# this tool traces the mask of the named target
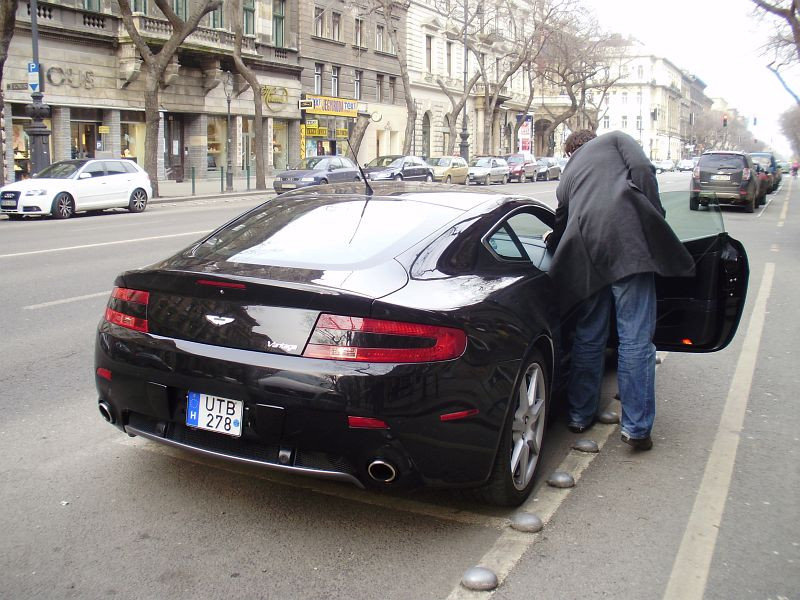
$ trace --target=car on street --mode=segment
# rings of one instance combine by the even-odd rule
[[[468,174],[470,183],[488,185],[493,182],[504,184],[508,182],[510,174],[509,166],[505,159],[500,157],[478,157],[470,161]]]
[[[688,171],[692,171],[694,169],[695,163],[692,159],[688,158],[687,159],[683,159],[678,163],[677,168],[680,172]]]
[[[468,180],[468,174],[469,168],[466,161],[462,158],[457,156],[436,156],[427,158],[426,161],[433,171],[434,180],[438,182],[462,184],[466,184]]]
[[[527,152],[519,152],[519,153],[507,155],[504,157],[509,166],[510,174],[510,178],[522,183],[527,179],[535,182],[537,170],[537,165],[535,157],[531,154]]]
[[[756,200],[756,207],[760,206],[766,203],[766,195],[771,192],[773,185],[773,176],[764,168],[760,164],[754,160],[755,176],[758,181],[758,190]]]
[[[422,181],[432,182],[434,178],[434,169],[421,158],[416,156],[387,155],[377,157],[365,165],[364,170],[367,177],[371,180]]]
[[[689,205],[691,210],[698,210],[700,206],[707,207],[711,205],[726,205],[743,207],[746,212],[752,213],[757,205],[760,186],[754,163],[746,153],[734,151],[709,151],[702,154],[693,172],[689,187],[690,192]]]
[[[539,201],[513,194],[442,184],[376,183],[371,191],[354,182],[291,191],[249,210],[163,261],[119,274],[96,334],[94,371],[100,415],[125,433],[223,460],[383,489],[421,486],[473,488],[478,499],[500,505],[520,505],[532,491],[546,433],[546,424],[566,360],[558,336],[562,328],[556,294],[547,272],[552,261],[544,240],[554,223],[554,211]],[[741,315],[749,271],[744,247],[725,233],[719,220],[689,218],[684,192],[678,192],[668,211],[691,230],[686,247],[697,260],[696,278],[659,279],[659,324],[653,341],[660,350],[710,352],[729,344]]]
[[[357,165],[345,156],[324,156],[307,157],[301,160],[290,169],[277,173],[273,182],[273,188],[277,194],[293,189],[316,185],[361,180],[360,172]]]
[[[652,161],[653,166],[656,172],[656,173],[669,172],[674,171],[675,165],[673,161],[669,159],[664,159],[660,160]]]
[[[768,174],[769,178],[769,185],[767,193],[772,193],[778,188],[781,182],[782,171],[773,153],[771,152],[751,152],[749,155],[753,162],[760,166],[762,170]]]
[[[19,220],[26,216],[49,215],[57,219],[65,219],[73,216],[76,212],[95,211],[112,208],[126,208],[131,212],[143,212],[152,196],[152,188],[149,177],[142,167],[132,161],[121,159],[77,159],[56,162],[46,167],[31,178],[13,183],[0,188],[0,213],[7,215],[10,219]]]
[[[552,157],[544,157],[537,159],[537,174],[536,179],[545,181],[556,180],[560,179],[561,169],[557,160]]]

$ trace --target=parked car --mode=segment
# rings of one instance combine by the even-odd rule
[[[774,155],[772,152],[753,152],[748,156],[756,163],[769,174],[770,184],[767,193],[771,193],[777,189],[780,185],[782,172]]]
[[[754,212],[759,192],[759,184],[754,164],[747,154],[734,151],[710,151],[703,154],[694,170],[690,183],[690,210],[697,210],[701,206],[712,204],[739,206],[744,207],[746,212]]]
[[[315,156],[304,158],[290,169],[276,174],[273,184],[274,189],[278,194],[293,189],[322,184],[361,180],[360,172],[356,164],[346,157],[342,156]]]
[[[508,155],[504,157],[509,166],[510,174],[510,179],[514,179],[518,182],[524,182],[527,178],[535,182],[537,171],[537,165],[535,157],[531,154],[527,152],[519,152],[519,153]]]
[[[46,167],[31,178],[13,183],[0,188],[0,212],[13,220],[21,219],[27,215],[50,215],[58,219],[68,218],[78,212],[111,208],[126,208],[132,212],[143,212],[153,194],[150,180],[144,169],[132,161],[117,159],[78,159],[56,162]]]
[[[505,184],[508,182],[510,173],[509,165],[503,158],[497,157],[478,157],[471,161],[469,167],[469,182],[479,184],[488,185],[493,182]]]
[[[536,179],[539,180],[549,181],[553,179],[558,180],[561,174],[561,168],[555,158],[551,157],[544,157],[537,159],[537,174]]]
[[[553,335],[560,329],[557,296],[547,273],[551,261],[543,237],[554,225],[554,210],[531,198],[471,189],[455,194],[446,186],[390,182],[375,184],[373,196],[354,183],[309,188],[286,193],[244,213],[166,260],[118,275],[96,335],[94,372],[100,413],[106,420],[128,434],[221,459],[276,470],[382,488],[412,486],[475,487],[480,498],[499,505],[519,505],[532,492],[555,386],[567,364]],[[707,352],[725,348],[737,329],[747,287],[748,267],[745,249],[721,229],[721,219],[691,220],[686,247],[698,262],[695,280],[658,278],[659,319],[653,343],[662,351]],[[662,196],[668,215],[680,213]],[[675,202],[684,203],[684,193],[673,193]]]
[[[675,169],[675,165],[672,160],[668,159],[663,159],[661,160],[652,161],[653,166],[656,172],[656,173],[669,172],[673,171]]]
[[[756,207],[760,206],[766,203],[766,195],[772,190],[773,184],[773,178],[771,174],[757,162],[754,160],[755,177],[758,179],[758,190],[755,203]]]
[[[466,161],[460,157],[430,157],[426,159],[427,164],[432,168],[435,181],[447,183],[466,184],[468,180],[468,174],[469,168]]]
[[[687,159],[683,159],[679,162],[677,167],[680,172],[689,171],[693,171],[695,163],[692,159],[688,158]]]
[[[371,180],[386,180],[391,179],[399,181],[403,180],[412,181],[434,181],[434,170],[422,158],[414,156],[386,155],[377,157],[365,165],[366,176]]]
[[[564,170],[569,161],[569,157],[560,157],[555,160],[561,169],[563,174]]]

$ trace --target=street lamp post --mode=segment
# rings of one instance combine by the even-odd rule
[[[469,161],[469,144],[468,142],[469,134],[467,130],[467,88],[468,66],[468,58],[467,35],[468,19],[467,2],[464,0],[464,38],[463,42],[464,48],[463,82],[464,94],[464,101],[462,119],[462,126],[460,134],[461,140],[459,145],[460,151],[460,155],[465,161]]]
[[[32,65],[35,65],[35,76],[30,78],[32,93],[31,92],[32,103],[25,106],[25,112],[31,119],[31,123],[26,129],[30,142],[30,175],[34,174],[50,164],[49,141],[50,132],[42,120],[50,116],[50,107],[42,102],[43,95],[40,89],[41,78],[38,71],[39,67],[38,44],[38,24],[37,20],[38,14],[37,0],[30,0],[32,47]]]
[[[226,175],[226,192],[233,192],[233,186],[232,160],[231,149],[231,113],[230,109],[233,90],[233,77],[231,73],[227,72],[223,85],[225,95],[227,102],[227,117],[226,140],[226,154],[227,158]]]

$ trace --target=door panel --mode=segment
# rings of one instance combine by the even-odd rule
[[[84,210],[102,207],[108,192],[107,180],[102,162],[97,161],[89,164],[84,168],[81,174],[90,174],[92,177],[84,178],[78,178],[75,182],[75,194],[74,201],[76,210]]]

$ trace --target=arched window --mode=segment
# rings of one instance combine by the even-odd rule
[[[426,112],[423,117],[422,124],[422,133],[421,156],[426,157],[430,157],[431,155],[430,149],[431,137],[431,126],[430,113]]]

